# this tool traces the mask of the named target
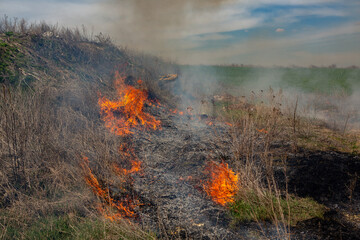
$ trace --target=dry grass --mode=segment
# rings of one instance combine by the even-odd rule
[[[58,238],[56,231],[66,231],[66,236],[77,239],[93,239],[98,237],[104,239],[116,239],[124,237],[132,239],[149,239],[154,237],[144,232],[138,227],[122,223],[115,224],[104,222],[98,217],[87,218],[94,215],[99,217],[96,207],[97,200],[90,191],[83,178],[80,163],[82,154],[90,156],[92,169],[101,181],[109,183],[113,182],[114,176],[111,164],[115,162],[121,164],[124,159],[116,150],[120,144],[121,140],[104,129],[103,124],[98,120],[91,118],[97,110],[96,102],[90,101],[82,106],[76,101],[58,101],[59,97],[75,91],[73,84],[70,89],[64,84],[61,90],[49,87],[43,87],[34,91],[25,91],[20,88],[2,87],[0,106],[0,154],[2,163],[0,167],[0,201],[2,220],[1,224],[4,234],[0,239],[10,239],[14,237],[23,239],[32,238]],[[81,101],[89,100],[93,97],[91,92],[82,92]],[[93,228],[94,236],[83,236],[86,228]],[[48,229],[48,224],[53,225],[56,230]],[[80,107],[77,111],[73,107]],[[75,218],[68,218],[69,214]]]
[[[240,175],[240,189],[235,203],[230,205],[231,212],[236,222],[253,221],[257,222],[264,238],[273,238],[275,230],[278,238],[291,239],[290,226],[300,221],[315,217],[321,217],[325,211],[325,207],[310,199],[299,198],[288,193],[287,184],[280,188],[273,169],[281,167],[286,180],[286,162],[288,154],[297,152],[301,148],[311,148],[302,142],[304,135],[309,134],[317,136],[312,142],[321,142],[323,137],[327,139],[335,139],[337,143],[344,141],[351,142],[351,138],[342,133],[329,130],[323,134],[318,134],[319,124],[315,124],[313,120],[299,116],[297,101],[291,106],[283,106],[284,100],[281,91],[276,92],[270,90],[253,93],[250,98],[233,99],[225,104],[217,103],[217,116],[223,117],[223,121],[230,122],[232,126],[231,131],[233,157],[233,164]],[[346,143],[336,146],[336,149],[343,149],[349,152],[354,152],[354,149],[344,147],[353,144]],[[271,221],[276,230],[264,229],[263,221]],[[315,150],[321,150],[318,146]]]

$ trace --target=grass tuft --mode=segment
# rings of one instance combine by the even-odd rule
[[[294,196],[289,196],[288,199],[271,194],[272,193],[259,194],[252,191],[247,191],[240,194],[235,202],[229,206],[231,215],[236,222],[265,221],[274,221],[274,216],[277,219],[282,219],[282,213],[285,220],[290,220],[290,225],[295,226],[298,222],[317,217],[322,219],[326,209],[327,208],[310,198],[301,198]]]

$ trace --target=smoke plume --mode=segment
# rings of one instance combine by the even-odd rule
[[[185,37],[195,33],[204,33],[206,26],[207,20],[214,16],[217,11],[226,4],[230,4],[234,0],[181,0],[183,1],[175,0],[108,0],[101,3],[101,7],[108,13],[109,18],[107,22],[108,32],[117,39],[121,39],[121,44],[131,47],[161,55],[174,47],[174,41],[180,37]]]

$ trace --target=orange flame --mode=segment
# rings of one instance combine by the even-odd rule
[[[225,124],[231,127],[234,125],[228,122],[225,122]]]
[[[136,88],[125,84],[125,77],[121,76],[117,71],[116,74],[115,87],[117,91],[117,99],[113,101],[110,100],[105,97],[99,97],[98,103],[101,109],[102,120],[105,122],[105,126],[111,130],[114,133],[118,135],[126,135],[134,133],[130,130],[142,126],[155,130],[160,128],[160,121],[155,119],[153,116],[143,111],[144,105],[146,104],[150,105],[151,103],[148,99],[147,93],[145,90]],[[142,81],[138,79],[138,84],[141,85]]]
[[[129,170],[120,168],[115,164],[113,165],[115,172],[119,175],[128,175],[133,173],[138,172],[141,170],[141,163],[137,156],[136,155],[133,148],[127,144],[126,143],[122,143],[120,146],[119,151],[127,158],[128,158],[131,164],[131,169]]]
[[[222,163],[219,164],[214,162],[209,162],[205,170],[209,173],[210,178],[203,186],[206,193],[217,203],[224,206],[228,203],[234,202],[234,196],[238,190],[238,176],[232,170],[228,168],[228,164]]]
[[[130,160],[131,164],[131,169],[129,170],[118,167],[116,164],[113,164],[114,171],[120,176],[125,175],[125,176],[133,173],[138,172],[141,170],[141,162],[136,160]]]
[[[205,124],[209,126],[211,126],[215,124],[211,121],[210,121]]]
[[[257,131],[261,133],[268,134],[268,131],[263,128],[264,129],[257,129]]]
[[[133,200],[128,196],[120,200],[116,200],[111,197],[109,189],[101,186],[98,181],[96,177],[92,172],[89,166],[89,162],[88,158],[84,156],[81,165],[84,172],[85,178],[86,183],[88,184],[95,195],[98,196],[102,203],[96,208],[102,213],[104,217],[113,221],[118,220],[125,217],[135,217],[136,215],[134,209],[140,204],[136,203],[136,205]],[[115,214],[112,210],[111,209],[115,210]]]

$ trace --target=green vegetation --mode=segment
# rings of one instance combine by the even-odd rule
[[[19,219],[15,218],[10,218],[6,216],[1,216],[0,223],[2,228],[1,230],[0,239],[28,239],[26,240],[37,239],[135,239],[155,239],[154,235],[150,233],[144,232],[134,226],[130,226],[129,223],[124,222],[122,223],[114,223],[97,219],[98,218],[93,219],[89,217],[80,217],[73,214],[67,214],[69,215],[57,216],[56,215],[36,218],[28,222],[19,222]]]
[[[300,133],[296,135],[297,139],[297,143],[299,147],[302,147],[310,150],[319,151],[334,151],[347,153],[351,154],[356,155],[360,153],[360,143],[358,139],[358,133],[350,133],[344,134],[340,132],[336,131],[329,130],[328,128],[313,125],[311,131],[305,134]]]
[[[326,208],[310,198],[301,198],[294,196],[288,196],[288,198],[277,196],[275,194],[267,192],[259,194],[252,191],[248,191],[246,192],[242,192],[237,196],[237,200],[229,206],[231,215],[236,222],[261,221],[289,221],[291,225],[295,225],[299,222],[316,217],[322,218]]]
[[[226,88],[237,87],[244,87],[253,90],[262,89],[264,90],[270,86],[274,88],[291,89],[295,89],[310,93],[331,93],[335,91],[337,92],[341,90],[349,94],[352,93],[353,86],[360,86],[359,82],[360,74],[360,69],[354,68],[328,68],[324,67],[318,68],[285,68],[275,67],[271,68],[255,67],[208,66],[190,66],[184,65],[181,69],[190,76],[191,76],[195,79],[215,79]]]
[[[25,55],[21,51],[19,47],[14,43],[13,33],[8,31],[5,35],[7,39],[6,40],[0,37],[0,83],[3,83],[7,81],[10,85],[15,85],[19,83],[20,75],[19,68],[25,66],[26,60]]]

